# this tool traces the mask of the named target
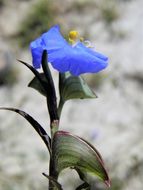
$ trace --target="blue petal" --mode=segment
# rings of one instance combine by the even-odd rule
[[[41,64],[42,55],[42,51],[46,49],[48,53],[49,54],[63,48],[65,46],[69,46],[69,45],[66,41],[62,36],[59,30],[59,26],[55,25],[57,26],[53,26],[49,31],[45,33],[39,38],[32,42],[31,42],[30,46],[32,54],[32,59],[33,57],[32,63],[33,61],[33,65],[36,69],[39,68],[40,68]]]
[[[47,50],[49,54],[51,52],[62,48],[66,45],[68,45],[67,41],[64,39],[60,32],[60,29],[58,25],[54,26],[48,31],[49,32],[44,33],[41,37],[43,44],[43,48]]]
[[[96,73],[102,70],[107,67],[108,63],[108,58],[103,55],[96,52],[95,52],[89,48],[85,47],[82,43],[78,43],[74,48],[75,52],[75,56],[73,57],[76,57],[75,63],[77,64],[71,64],[71,67],[70,72],[75,75],[78,75],[84,73]]]
[[[39,67],[40,69],[41,64],[41,60],[43,49],[42,41],[41,37],[39,38],[38,38],[34,41],[30,43],[30,45],[32,56],[32,60],[34,68],[38,69]]]
[[[46,49],[48,54],[48,60],[52,65],[52,66],[60,72],[64,72],[69,71],[74,75],[79,75],[83,73],[96,73],[107,67],[108,63],[108,58],[105,56],[97,52],[90,48],[88,48],[80,42],[73,46],[69,45],[65,39],[64,39],[59,30],[59,26],[53,26],[49,31],[45,33],[39,38],[32,42],[30,45],[32,53],[33,61],[33,66],[36,68],[40,68],[41,64],[41,59],[43,50]]]
[[[108,59],[108,57],[100,53],[95,51],[91,48],[86,47],[84,44],[79,42],[80,43],[77,43],[76,47],[80,47],[81,48],[85,51],[94,55],[99,58],[104,60],[105,61],[109,60]]]
[[[81,74],[84,73],[96,73],[107,67],[107,59],[100,58],[98,58],[102,56],[95,56],[95,52],[93,51],[87,51],[85,46],[80,43],[74,47],[70,46],[66,46],[58,51],[56,51],[51,54],[49,54],[49,62],[51,62],[52,66],[59,71],[62,72],[70,71],[72,74],[76,76]]]
[[[70,47],[66,48],[68,47],[65,48],[64,46],[64,48],[49,54],[48,56],[48,60],[52,65],[52,66],[60,72],[64,72],[69,71],[69,65],[70,67],[69,60],[69,56],[70,56],[72,52],[71,53],[71,49]]]

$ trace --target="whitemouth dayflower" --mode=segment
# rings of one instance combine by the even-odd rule
[[[107,67],[108,63],[108,58],[102,54],[97,52],[91,47],[86,46],[86,44],[80,40],[78,33],[75,31],[71,31],[69,34],[69,43],[64,39],[60,32],[60,28],[57,24],[56,26],[54,26],[48,31],[32,42],[31,42],[30,46],[32,54],[33,62],[33,66],[37,69],[41,67],[41,62],[42,54],[43,50],[47,50],[48,56],[48,62],[52,64],[52,66],[60,72],[65,72],[69,71],[73,75],[77,76],[84,73],[96,73],[102,70]]]

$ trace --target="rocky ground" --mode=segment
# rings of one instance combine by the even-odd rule
[[[61,129],[66,130],[83,137],[92,142],[102,155],[104,159],[113,183],[112,189],[127,190],[131,189],[142,190],[143,186],[142,184],[143,176],[143,157],[142,152],[143,144],[142,135],[143,131],[142,127],[143,123],[143,102],[142,98],[143,86],[143,60],[142,56],[143,48],[143,32],[142,19],[143,13],[142,9],[143,5],[143,0],[122,1],[116,0],[115,4],[119,15],[114,22],[110,23],[104,16],[101,1],[89,1],[57,0],[58,14],[58,22],[64,25],[65,31],[74,28],[80,31],[81,35],[87,36],[92,42],[96,46],[96,50],[103,52],[109,56],[110,60],[108,69],[99,74],[100,82],[96,88],[93,79],[91,84],[98,96],[98,99],[92,100],[79,100],[67,102],[63,110],[61,121]],[[16,190],[20,188],[23,190],[40,189],[47,188],[47,181],[41,174],[43,171],[48,172],[48,155],[45,148],[40,139],[26,121],[14,113],[10,113],[5,111],[1,111],[0,116],[0,169],[1,173],[0,178],[0,189],[7,190]],[[31,61],[30,52],[19,48],[15,40],[10,39],[17,32],[19,24],[33,1],[4,0],[4,6],[0,8],[0,71],[5,73],[0,73],[0,77],[7,78],[7,68],[13,68],[16,76],[13,80],[17,81],[12,85],[0,85],[0,105],[17,107],[24,110],[29,113],[34,117],[47,129],[49,121],[46,109],[45,99],[35,91],[26,87],[29,81],[33,76],[25,67],[16,61],[17,58],[29,62]],[[60,179],[64,184],[65,189],[71,190],[74,188],[68,184],[73,184],[74,179],[73,174],[65,180]],[[58,77],[56,71],[53,71],[56,82]],[[106,189],[104,186],[98,189]]]

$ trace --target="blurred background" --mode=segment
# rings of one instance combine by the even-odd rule
[[[142,96],[143,90],[143,60],[142,56],[143,50],[143,0],[54,0],[0,0],[0,106],[17,107],[31,114],[48,131],[49,118],[44,97],[32,89],[26,86],[33,77],[32,73],[24,66],[17,61],[17,58],[31,64],[31,57],[29,49],[29,42],[36,38],[42,33],[48,30],[53,24],[60,24],[62,33],[66,36],[69,31],[73,29],[78,30],[81,36],[91,41],[95,46],[96,50],[103,53],[109,57],[109,67],[104,71],[95,75],[85,75],[83,76],[98,96],[98,98],[93,100],[75,100],[67,102],[63,110],[61,121],[61,129],[69,131],[84,138],[93,144],[99,151],[103,157],[112,182],[111,190],[143,190],[143,183],[143,100]],[[21,117],[14,113],[6,111],[0,111],[0,189],[5,190],[36,190],[47,189],[48,180],[42,176],[42,172],[48,173],[48,153],[44,144],[29,124]],[[63,171],[59,180],[63,185],[63,189],[72,190],[81,182],[74,171],[67,170]],[[96,189],[101,190],[106,189],[102,182],[98,182]],[[52,70],[56,83],[58,80],[58,71]]]

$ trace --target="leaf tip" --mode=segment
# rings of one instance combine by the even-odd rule
[[[109,178],[108,180],[105,180],[104,182],[109,189],[111,186],[111,182]]]

